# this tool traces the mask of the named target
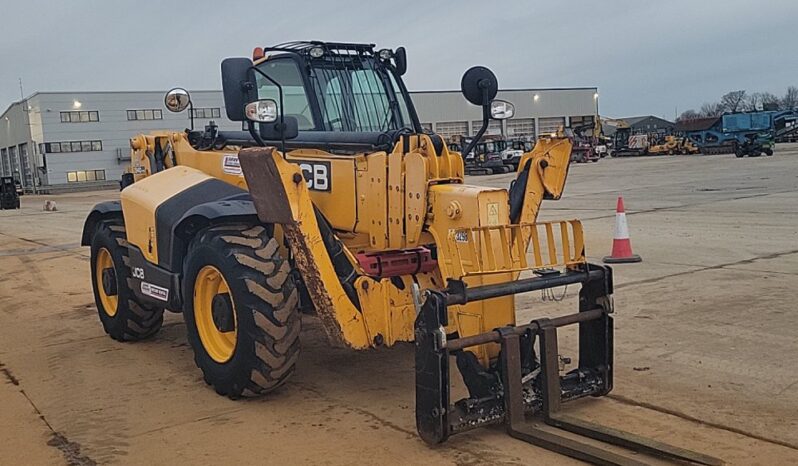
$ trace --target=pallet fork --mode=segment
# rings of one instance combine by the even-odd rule
[[[424,299],[420,299],[415,329],[416,353],[416,421],[419,435],[430,444],[442,443],[451,435],[479,427],[503,422],[511,437],[590,463],[608,465],[646,465],[639,455],[625,455],[593,443],[585,443],[570,436],[557,433],[558,429],[667,460],[707,465],[724,464],[719,459],[571,417],[562,411],[563,402],[587,396],[602,396],[611,392],[613,360],[612,275],[610,267],[587,264],[580,270],[569,270],[559,274],[523,279],[508,283],[467,288],[462,281],[451,281],[444,292],[428,291]],[[472,336],[448,339],[444,329],[447,324],[447,306],[513,294],[561,286],[569,284],[582,284],[579,297],[579,312],[561,317],[536,319],[525,325],[500,328],[493,331]],[[557,328],[575,324],[579,325],[579,359],[577,368],[561,376],[557,334]],[[468,371],[464,349],[488,343],[501,344],[499,362],[491,371]],[[469,398],[450,405],[449,356],[456,356],[460,370],[470,394]],[[534,339],[539,341],[539,363],[534,354]],[[538,420],[528,423],[524,421],[527,414],[536,415]],[[491,390],[478,389],[492,379]]]

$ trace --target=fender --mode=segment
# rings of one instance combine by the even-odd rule
[[[92,236],[96,228],[97,223],[102,220],[113,217],[117,217],[121,220],[123,218],[121,202],[119,201],[106,201],[97,204],[94,206],[86,219],[84,223],[81,239],[81,246],[89,246],[91,242]]]
[[[183,261],[189,244],[194,235],[200,230],[208,226],[225,223],[245,222],[249,223],[260,224],[255,207],[249,193],[241,191],[241,193],[196,205],[190,208],[169,227],[159,221],[158,230],[159,247],[164,255],[160,257],[161,266],[173,272],[181,272]]]

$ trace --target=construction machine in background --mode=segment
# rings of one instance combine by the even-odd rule
[[[647,150],[647,155],[672,155],[681,154],[683,150],[683,144],[682,139],[668,134],[657,143],[649,146]]]
[[[483,141],[478,141],[473,145],[473,149],[463,155],[465,169],[465,173],[469,175],[488,175],[495,174],[508,173],[512,170],[505,164],[502,151],[503,145],[503,141],[497,137],[486,136]],[[460,152],[471,143],[476,138],[468,137],[454,137],[448,147],[452,150]]]
[[[535,143],[528,139],[511,139],[502,154],[505,164],[510,167],[511,171],[516,171],[524,154],[533,150]]]
[[[14,178],[10,176],[0,177],[0,210],[5,210],[20,209],[20,198]]]
[[[578,163],[596,162],[601,158],[599,152],[595,151],[598,144],[598,139],[594,133],[596,127],[596,123],[591,123],[572,127],[564,127],[561,132],[572,141],[572,148],[571,161]]]
[[[463,156],[450,150],[439,135],[424,133],[402,77],[408,67],[404,48],[375,50],[374,45],[319,42],[296,42],[260,49],[250,58],[226,58],[222,63],[222,82],[227,118],[242,122],[244,131],[222,131],[212,122],[204,130],[158,131],[132,138],[131,171],[124,177],[120,200],[95,205],[85,223],[81,243],[91,248],[91,278],[100,320],[109,336],[122,342],[152,337],[161,327],[164,310],[182,312],[196,364],[216,393],[233,398],[265,394],[288,382],[299,358],[300,311],[316,314],[332,344],[362,350],[413,341],[415,355],[416,423],[420,437],[432,445],[474,428],[503,423],[512,436],[585,461],[608,464],[638,464],[640,457],[559,433],[563,429],[648,454],[706,464],[719,464],[714,458],[592,424],[565,414],[561,405],[574,399],[607,395],[614,385],[612,269],[586,261],[584,231],[579,220],[537,222],[541,201],[560,199],[568,172],[571,144],[567,138],[543,138],[521,159],[514,183],[507,189],[466,185]],[[482,108],[482,127],[462,152],[472,152],[491,120],[512,117],[513,105],[496,99],[497,79],[486,67],[473,67],[464,74],[461,85],[465,99]],[[516,322],[515,294],[567,285],[580,285],[578,312],[551,318],[539,316],[530,322]],[[561,370],[558,330],[578,326],[578,360]],[[469,393],[462,400],[452,403],[450,366],[454,361]],[[181,112],[192,104],[187,91],[177,88],[166,95],[167,109]],[[548,427],[524,422],[525,416],[539,416]]]

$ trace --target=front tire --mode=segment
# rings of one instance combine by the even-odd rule
[[[298,291],[293,278],[289,262],[281,257],[278,243],[264,226],[244,226],[231,225],[210,228],[199,233],[190,246],[184,269],[184,313],[189,341],[193,349],[196,365],[200,368],[207,383],[213,386],[217,393],[232,398],[264,394],[282,385],[294,372],[299,353],[300,316],[298,310]]]
[[[106,333],[114,339],[120,341],[136,341],[150,337],[159,331],[163,322],[163,309],[151,307],[137,302],[129,286],[130,270],[127,264],[128,254],[125,226],[121,223],[104,221],[99,223],[91,243],[91,254],[92,286],[100,320]]]

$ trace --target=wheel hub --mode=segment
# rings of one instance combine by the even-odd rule
[[[104,293],[108,296],[116,296],[118,292],[117,287],[117,282],[114,268],[109,267],[102,269],[101,277],[102,285]]]
[[[233,304],[229,293],[222,293],[214,296],[212,300],[211,308],[213,322],[218,331],[223,332],[231,332],[235,330],[235,321],[233,313]]]

